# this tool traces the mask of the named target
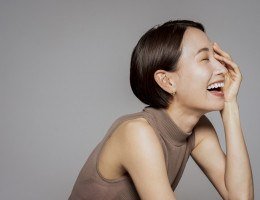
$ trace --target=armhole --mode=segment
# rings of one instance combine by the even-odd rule
[[[95,161],[95,170],[97,174],[98,178],[102,180],[102,182],[110,184],[110,183],[114,184],[117,183],[131,179],[131,176],[127,173],[123,175],[118,178],[114,179],[108,179],[104,177],[103,177],[98,168],[98,162],[102,149],[106,142],[112,135],[116,129],[117,128],[123,123],[129,120],[139,118],[144,118],[154,131],[161,145],[163,150],[166,167],[168,173],[168,163],[166,147],[157,131],[156,127],[153,124],[153,117],[146,113],[142,112],[137,114],[132,114],[120,117],[114,122],[107,132],[106,136],[100,144],[101,145],[98,150]]]
[[[190,153],[191,153],[195,146],[195,131],[193,127],[192,132],[192,133],[189,137]]]

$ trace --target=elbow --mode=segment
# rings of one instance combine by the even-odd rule
[[[234,194],[232,195],[233,194],[228,194],[228,200],[254,200],[254,197],[253,192],[247,192],[249,193],[238,194]]]
[[[251,184],[246,187],[242,188],[238,188],[235,190],[230,191],[226,192],[228,193],[228,198],[226,199],[231,200],[254,200],[254,189],[253,184]]]

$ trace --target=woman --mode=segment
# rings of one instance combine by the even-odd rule
[[[175,199],[174,191],[181,177],[190,154],[212,183],[223,199],[253,199],[253,183],[250,163],[240,123],[237,95],[242,78],[239,68],[227,53],[222,50],[216,43],[212,43],[206,34],[202,24],[187,20],[176,20],[167,22],[151,29],[143,35],[134,49],[131,60],[130,81],[133,92],[142,102],[148,105],[142,111],[122,116],[114,122],[103,139],[92,152],[82,169],[77,179],[69,199],[105,200],[116,199],[171,200]],[[217,135],[213,126],[205,114],[212,111],[220,111],[225,131],[227,151],[226,155],[221,149]]]

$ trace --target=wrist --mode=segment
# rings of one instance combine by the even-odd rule
[[[235,99],[234,101],[225,101],[224,106],[224,107],[220,112],[222,116],[225,115],[231,114],[234,115],[234,114],[237,115],[239,114],[239,108],[238,103]]]
[[[224,108],[228,106],[236,105],[237,107],[238,103],[237,100],[233,100],[231,101],[225,101],[224,104]]]
[[[233,98],[228,100],[226,99],[225,98],[224,103],[233,103],[237,102],[237,98],[235,97]]]

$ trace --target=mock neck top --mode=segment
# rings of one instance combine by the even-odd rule
[[[107,179],[98,171],[97,164],[101,150],[105,143],[110,137],[118,126],[125,121],[141,117],[145,119],[153,129],[158,138],[163,149],[167,171],[167,173],[173,192],[177,186],[182,175],[192,149],[194,148],[195,140],[195,135],[193,131],[186,133],[181,130],[173,120],[165,108],[155,108],[150,106],[146,106],[139,112],[124,115],[116,119],[112,124],[103,138],[92,151],[87,160],[80,171],[68,200],[140,200],[140,197],[136,189],[133,181],[130,175],[127,173],[116,179]]]
[[[176,145],[176,144],[179,145],[179,146],[184,144],[189,136],[193,133],[191,132],[186,133],[180,129],[170,116],[166,109],[162,108],[154,108],[150,106],[147,106],[142,110],[152,117],[154,117],[154,121],[155,120],[162,135],[163,135],[167,138],[169,142],[171,142]]]

